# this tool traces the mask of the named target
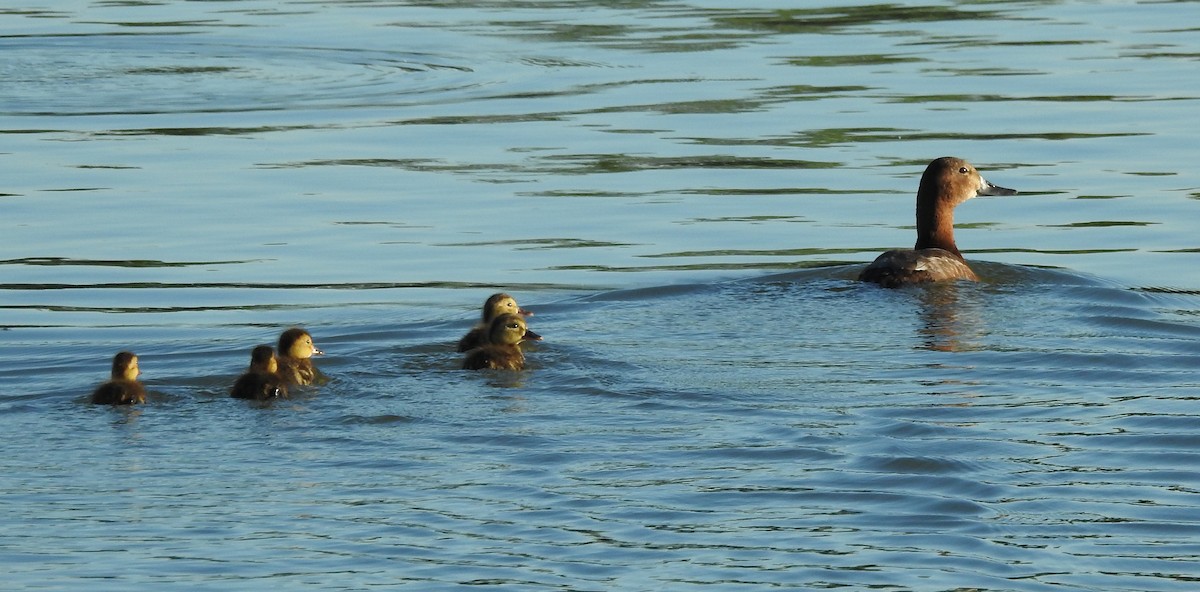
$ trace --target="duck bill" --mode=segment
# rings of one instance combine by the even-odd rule
[[[529,311],[523,308],[518,308],[518,314],[524,317],[532,316],[535,314],[531,311]]]
[[[322,350],[314,348],[312,356],[320,356],[325,354]]]
[[[522,338],[523,341],[539,341],[543,339],[542,336],[532,331],[526,330],[526,331]]]
[[[985,180],[982,180],[981,186],[977,193],[978,195],[993,196],[1005,196],[1014,195],[1018,193],[1016,190],[997,186]]]

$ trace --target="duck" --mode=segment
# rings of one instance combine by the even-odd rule
[[[326,377],[313,365],[311,358],[325,353],[315,347],[311,334],[305,329],[298,327],[294,327],[284,331],[278,339],[277,358],[278,374],[285,384],[306,385],[324,382]]]
[[[270,345],[258,345],[251,351],[251,361],[248,370],[237,379],[230,391],[231,397],[236,398],[262,400],[288,396],[287,387],[278,373],[278,364],[274,350]]]
[[[111,379],[98,387],[93,393],[91,400],[93,404],[122,405],[140,404],[145,402],[146,394],[144,387],[137,379],[140,374],[138,355],[128,351],[122,351],[115,355],[112,362]]]
[[[488,327],[487,338],[488,342],[468,351],[462,369],[473,370],[487,369],[508,370],[523,370],[525,365],[525,358],[519,344],[523,341],[540,340],[541,336],[528,330],[525,319],[520,314],[506,313],[493,318]]]
[[[884,252],[862,271],[858,279],[891,288],[921,283],[954,280],[978,281],[978,277],[969,266],[956,245],[954,237],[953,216],[955,207],[978,195],[1004,196],[1017,194],[1015,190],[994,185],[985,180],[973,165],[963,159],[949,156],[934,159],[926,168],[921,178],[916,199],[916,218],[917,240],[913,249],[897,249]]]
[[[533,313],[520,307],[512,296],[506,293],[497,293],[490,296],[483,305],[481,322],[477,324],[465,335],[461,338],[457,345],[457,351],[463,353],[487,343],[487,334],[490,323],[496,317],[502,314],[517,314],[524,317],[532,316]]]

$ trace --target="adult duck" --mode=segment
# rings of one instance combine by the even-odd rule
[[[913,249],[890,250],[882,254],[863,270],[858,278],[862,281],[877,283],[885,287],[897,287],[911,284],[950,280],[979,280],[957,248],[954,237],[953,215],[956,206],[978,195],[1014,195],[1017,191],[991,184],[967,161],[954,157],[942,157],[931,162],[922,175],[917,193],[916,208],[917,241]]]

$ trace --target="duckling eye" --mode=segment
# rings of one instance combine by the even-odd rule
[[[511,323],[505,326],[509,329],[517,329],[519,328],[519,324],[515,323]]]
[[[960,167],[960,168],[958,172],[962,174],[964,174],[968,173],[968,168],[964,166],[965,167]]]

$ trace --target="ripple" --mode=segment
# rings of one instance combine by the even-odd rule
[[[77,37],[38,37],[0,40],[0,51],[7,57],[0,67],[0,76],[6,80],[5,115],[99,115],[236,112],[312,108],[340,108],[404,104],[483,84],[465,57],[422,53],[322,47],[253,45],[175,36],[147,35],[96,35]]]

